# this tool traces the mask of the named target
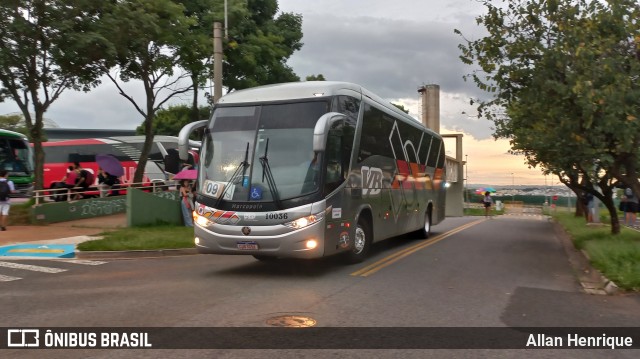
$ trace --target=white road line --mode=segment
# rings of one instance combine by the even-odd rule
[[[66,269],[55,268],[49,267],[45,267],[32,265],[28,265],[10,262],[0,262],[0,267],[4,267],[8,268],[28,270],[33,271],[49,273],[57,273],[66,271]]]
[[[6,282],[9,281],[13,281],[23,279],[19,277],[14,277],[10,276],[0,275],[0,281]]]
[[[108,262],[101,261],[83,260],[77,260],[73,259],[75,260],[68,260],[64,261],[64,262],[76,264],[87,265],[100,265],[108,263]]]

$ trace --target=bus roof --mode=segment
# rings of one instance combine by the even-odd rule
[[[0,136],[7,137],[15,138],[20,139],[27,140],[27,136],[21,133],[20,133],[13,131],[4,129],[0,129]]]
[[[277,101],[295,100],[308,98],[309,99],[320,97],[331,96],[339,94],[344,94],[344,90],[350,90],[356,93],[369,98],[374,102],[403,118],[409,124],[428,131],[439,136],[440,135],[427,128],[420,122],[387,101],[381,98],[372,92],[359,85],[347,82],[331,81],[303,81],[268,85],[255,87],[232,92],[220,98],[218,104],[255,103]]]

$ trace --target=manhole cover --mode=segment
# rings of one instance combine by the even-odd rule
[[[292,315],[284,315],[267,319],[266,323],[271,326],[282,327],[311,327],[315,326],[316,322],[313,318],[308,317],[304,316]]]

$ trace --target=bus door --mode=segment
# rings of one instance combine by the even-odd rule
[[[327,208],[332,208],[326,215],[327,229],[325,237],[325,254],[330,254],[337,251],[347,249],[353,235],[355,228],[352,204],[345,190],[346,181],[349,169],[355,130],[353,126],[340,115],[332,118],[326,126],[326,144],[322,163],[323,191],[323,196],[327,201]]]

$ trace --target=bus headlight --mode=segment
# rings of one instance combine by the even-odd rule
[[[207,227],[213,224],[209,219],[203,216],[199,215],[194,211],[194,219],[195,223],[202,227]]]
[[[323,219],[324,217],[324,211],[315,214],[299,218],[293,221],[287,222],[283,224],[288,227],[294,229],[300,229],[306,227],[315,223]]]

